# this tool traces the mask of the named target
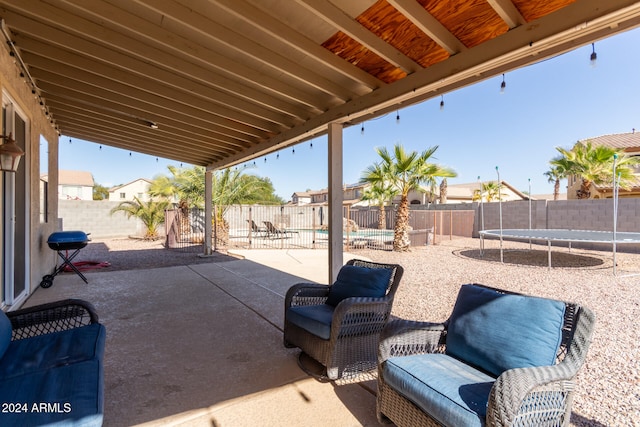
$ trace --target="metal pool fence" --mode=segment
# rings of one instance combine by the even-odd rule
[[[252,249],[322,249],[328,247],[328,206],[285,206],[243,205],[223,208],[223,222],[216,223],[214,214],[213,235],[213,244],[214,250],[237,248]],[[393,245],[393,226],[395,222],[395,208],[389,207],[385,208],[382,224],[380,224],[380,208],[364,208],[343,207],[343,236],[345,249],[349,251],[368,248],[391,250]],[[422,210],[412,209],[410,216],[410,230],[409,234],[412,246],[436,244],[443,239],[450,239],[454,236],[471,237],[473,230],[474,210]],[[179,210],[180,209],[166,211],[165,228],[168,248],[197,252],[202,251],[204,231],[204,211],[199,209]]]

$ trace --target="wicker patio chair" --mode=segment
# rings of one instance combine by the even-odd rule
[[[326,373],[321,374],[330,380],[343,379],[355,379],[365,372],[375,376],[379,336],[390,314],[394,297],[403,273],[403,268],[396,264],[384,264],[352,259],[345,265],[350,266],[391,270],[385,295],[381,297],[353,297],[344,299],[333,308],[327,304],[331,287],[324,285],[308,283],[296,284],[287,291],[285,302],[284,345],[288,347],[297,347],[301,349],[301,357],[305,354],[316,360],[326,368]],[[291,309],[303,306],[314,306],[325,311],[330,318],[330,333],[328,339],[318,336],[291,319]]]
[[[508,369],[498,376],[493,383],[485,383],[485,387],[490,387],[485,419],[477,418],[471,425],[502,426],[569,426],[576,374],[585,361],[595,323],[595,316],[589,309],[573,303],[565,302],[564,321],[558,334],[561,338],[554,365]],[[437,421],[409,398],[387,383],[383,371],[386,362],[390,359],[408,355],[445,353],[449,320],[443,323],[420,322],[397,319],[389,322],[381,334],[379,350],[377,404],[377,419],[382,423],[394,422],[396,426],[442,426],[448,424]],[[480,285],[475,285],[504,294],[521,295]],[[455,427],[464,427],[461,422]]]

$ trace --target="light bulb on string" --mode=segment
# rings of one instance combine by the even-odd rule
[[[267,157],[265,157],[264,160],[265,164],[267,161]]]
[[[295,148],[292,149],[292,154],[295,155]]]
[[[365,131],[364,123],[362,123],[361,130],[361,135],[364,135]]]
[[[69,144],[72,144],[72,140],[71,137],[69,140]]]
[[[156,156],[156,161],[158,164],[159,160]]]
[[[397,110],[396,120],[396,124],[399,124],[400,122],[399,110],[398,112]]]
[[[592,52],[590,56],[590,64],[593,69],[596,65],[597,59],[597,54],[595,51],[595,45],[596,44],[592,43]]]
[[[99,149],[101,152],[102,148],[102,145],[99,145]]]
[[[500,86],[500,94],[504,94],[506,86],[505,77],[504,73],[503,75],[502,73],[502,82]]]
[[[129,156],[132,157],[132,153],[130,151]]]
[[[310,142],[310,149],[313,149],[313,142]]]
[[[276,156],[276,159],[279,159],[279,151]]]
[[[440,111],[444,110],[444,99],[442,94],[441,96],[440,107]]]

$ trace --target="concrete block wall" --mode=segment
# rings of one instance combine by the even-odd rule
[[[62,223],[62,231],[80,230],[90,234],[91,238],[125,237],[134,235],[138,236],[144,234],[144,225],[136,218],[127,218],[124,213],[118,212],[111,215],[110,211],[119,204],[119,202],[99,201],[69,200],[59,200],[58,213]]]

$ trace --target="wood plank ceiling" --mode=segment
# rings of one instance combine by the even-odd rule
[[[0,13],[7,44],[25,64],[27,80],[62,135],[213,168],[230,166],[326,133],[327,123],[336,122],[352,125],[640,25],[640,1],[617,0],[241,0],[0,0]]]

